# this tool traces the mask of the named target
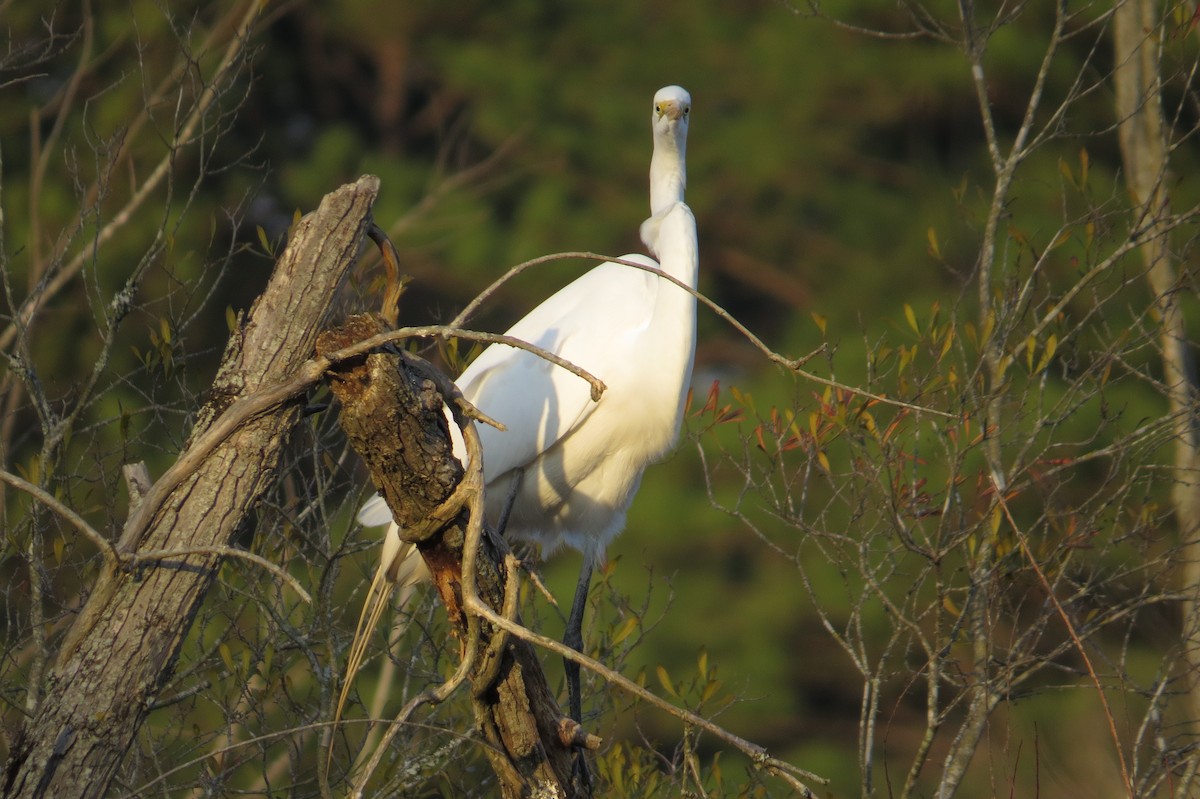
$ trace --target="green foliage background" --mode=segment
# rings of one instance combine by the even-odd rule
[[[87,409],[88,441],[75,444],[75,463],[94,461],[94,477],[60,488],[109,532],[118,531],[125,507],[115,467],[144,458],[157,474],[179,448],[196,395],[208,384],[227,332],[226,309],[246,309],[265,280],[295,211],[312,209],[325,192],[366,172],[384,180],[375,220],[391,231],[413,283],[402,307],[403,322],[444,321],[508,266],[554,251],[637,252],[639,222],[648,215],[649,99],[659,86],[678,82],[693,93],[687,198],[699,221],[703,289],[777,350],[795,356],[829,344],[815,370],[858,385],[882,346],[921,342],[936,301],[947,314],[971,316],[974,266],[992,177],[967,60],[957,48],[932,36],[875,38],[781,2],[456,2],[347,0],[266,4],[249,72],[222,99],[210,142],[181,154],[180,173],[211,175],[146,207],[44,314],[28,352],[51,396],[65,401],[97,358],[99,311],[166,218],[171,235],[145,283],[108,371],[111,390]],[[737,697],[718,717],[730,729],[831,780],[831,796],[858,792],[854,750],[860,695],[841,652],[828,643],[791,566],[738,521],[710,506],[696,444],[734,446],[773,405],[805,414],[819,406],[824,388],[783,374],[713,315],[701,319],[694,409],[700,408],[714,378],[745,420],[702,435],[712,418],[697,413],[678,455],[650,471],[601,582],[593,635],[603,650],[630,617],[647,629],[621,667],[654,683],[659,665],[674,685],[696,679],[696,701],[718,668],[722,695]],[[0,78],[5,242],[13,284],[29,279],[30,264],[77,223],[79,186],[98,178],[106,191],[66,251],[77,251],[163,155],[175,121],[172,95],[157,98],[151,125],[161,135],[130,137],[129,118],[187,48],[199,77],[221,54],[203,43],[221,10],[208,3],[131,3],[91,7],[95,27],[85,34],[80,7],[7,4],[0,11],[10,42],[31,44],[49,27],[66,32],[43,62]],[[1069,41],[1050,74],[1047,95],[1064,96],[1082,71],[1098,88],[1073,105],[1061,132],[1022,172],[1007,219],[1015,274],[1029,261],[1020,240],[1045,241],[1072,210],[1122,203],[1110,92],[1101,77],[1111,66],[1104,36],[1085,29]],[[1011,778],[1016,795],[1068,795],[1089,781],[1086,756],[1064,750],[1065,730],[1085,728],[1084,742],[1103,747],[1088,701],[1078,695],[1011,721],[1011,740],[987,744],[995,762],[980,772],[965,795],[998,796]],[[1032,10],[991,36],[985,61],[998,132],[1005,139],[1018,126],[1053,11]],[[587,265],[576,262],[545,266],[515,281],[476,322],[499,330]],[[596,722],[598,733],[618,743],[601,770],[611,780],[639,734],[667,748],[681,731],[647,710],[623,714],[610,707]],[[55,121],[54,107],[85,45],[95,54],[40,183],[28,133],[32,110],[50,103],[35,124],[45,136]],[[894,3],[840,2],[821,6],[832,17],[883,30],[911,31],[911,19]],[[28,428],[5,454],[7,466],[35,474],[40,456],[36,417],[25,407],[8,410]],[[1110,399],[1130,420],[1163,415],[1164,402],[1146,385],[1121,385]],[[338,577],[339,629],[350,624],[372,553],[366,550]],[[1095,244],[1076,229],[1053,262],[1051,276],[1066,281]],[[568,596],[577,560],[568,554],[546,565],[548,584],[558,597]],[[898,701],[888,735],[907,747],[915,709]],[[79,574],[57,571],[62,605],[49,615],[69,617]],[[120,173],[105,174],[105,156],[128,140],[135,149]],[[219,647],[215,629],[198,629],[188,663]],[[221,682],[238,702],[237,652],[230,649]],[[447,189],[446,180],[495,156],[475,181]],[[87,548],[67,542],[60,562],[86,569]],[[1176,175],[1195,174],[1195,147],[1174,153]],[[789,552],[803,549],[799,532],[784,527],[771,534]],[[555,614],[532,598],[530,614],[557,635]],[[1141,282],[1129,283],[1125,314],[1146,303]],[[1180,177],[1177,204],[1196,202],[1197,182]],[[350,500],[332,522],[338,542],[350,527]],[[726,754],[725,776],[740,786],[745,766]],[[367,266],[354,290],[368,303],[374,276]],[[326,578],[317,565],[292,563],[301,580]],[[844,577],[830,569],[820,577],[835,598]],[[1117,330],[1129,323],[1116,303],[1105,323]],[[927,6],[953,20],[951,3]],[[3,570],[16,581],[21,571],[10,558]],[[296,690],[315,691],[296,670]],[[9,496],[11,515],[25,500]]]

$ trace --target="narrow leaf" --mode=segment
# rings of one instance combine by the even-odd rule
[[[1056,351],[1057,343],[1057,338],[1055,334],[1050,334],[1047,338],[1043,352],[1037,366],[1036,373],[1042,373],[1048,366]]]
[[[630,617],[623,622],[614,635],[611,642],[611,646],[616,646],[626,639],[637,628],[637,617]]]
[[[674,687],[666,670],[661,664],[656,667],[656,672],[661,685],[667,693],[674,697],[679,697]]]

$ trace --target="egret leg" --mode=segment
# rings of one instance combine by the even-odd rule
[[[497,523],[496,532],[498,536],[503,537],[518,492],[520,488],[524,473],[524,469],[517,469],[515,474],[509,492]]]
[[[583,650],[582,625],[586,607],[593,567],[592,560],[585,555],[566,627],[563,643],[581,654]],[[580,664],[564,658],[564,662],[568,688],[569,711],[571,718],[577,722],[582,722],[582,705],[580,671]],[[585,753],[581,750],[576,754],[575,767],[576,776],[590,797],[592,784]]]
[[[574,596],[571,610],[567,623],[563,643],[581,654],[583,650],[582,626],[589,591],[593,565],[590,558],[585,556]],[[570,717],[577,722],[582,722],[582,705],[580,681],[580,667],[578,663],[564,658],[568,687]]]

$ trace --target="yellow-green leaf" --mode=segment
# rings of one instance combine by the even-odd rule
[[[994,311],[989,309],[985,317],[979,339],[981,345],[985,345],[989,342],[995,327],[996,320]]]
[[[919,334],[920,330],[916,319],[914,311],[910,304],[904,303],[904,311],[905,317],[912,329]]]
[[[1010,224],[1007,227],[1007,231],[1010,237],[1020,245],[1028,247],[1029,243],[1028,238],[1025,233],[1014,225]]]
[[[867,411],[863,411],[859,416],[860,421],[863,427],[869,432],[873,434],[877,434],[877,427],[874,419],[871,413]]]
[[[623,622],[614,635],[611,642],[611,646],[616,646],[626,639],[636,628],[638,621],[636,617],[630,617]]]
[[[1059,172],[1073,185],[1077,185],[1073,174],[1069,165],[1061,157],[1058,161]]]
[[[948,324],[946,328],[942,348],[938,358],[940,362],[950,349],[954,340],[955,334],[955,329],[952,324]]]
[[[811,314],[813,320],[823,335],[825,334],[827,320],[825,316],[814,311]]]
[[[678,695],[674,687],[666,670],[661,664],[656,667],[656,672],[661,685],[666,692],[672,696],[677,697]]]
[[[1040,358],[1036,369],[1036,373],[1041,373],[1047,368],[1056,351],[1057,342],[1057,338],[1055,334],[1050,334],[1047,338],[1041,358]]]
[[[935,228],[931,226],[927,230],[927,239],[929,247],[929,253],[934,257],[941,260],[941,255],[940,248]]]

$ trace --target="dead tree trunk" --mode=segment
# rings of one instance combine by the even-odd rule
[[[23,728],[4,768],[3,797],[95,797],[104,794],[160,686],[171,672],[191,622],[222,561],[217,548],[227,545],[274,477],[282,448],[300,415],[301,403],[293,402],[266,410],[230,432],[222,432],[221,415],[234,401],[288,375],[309,357],[344,273],[354,263],[378,188],[378,178],[365,177],[327,196],[318,210],[299,221],[268,285],[228,345],[211,393],[179,461],[152,487],[127,522],[118,549],[123,565],[140,551],[187,551],[176,557],[162,557],[131,570],[120,565],[105,571],[64,643],[46,685],[42,704]]]
[[[579,732],[564,720],[531,646],[480,623],[477,636],[470,633],[469,610],[464,606],[463,585],[464,544],[470,514],[463,508],[418,545],[472,666],[470,674],[477,728],[505,797],[575,797],[586,790],[572,783],[572,751],[563,739]],[[331,386],[342,404],[340,422],[350,442],[362,458],[395,517],[404,529],[422,526],[443,507],[463,477],[463,470],[453,455],[442,411],[443,400],[430,366],[411,355],[389,352],[346,361],[330,370]],[[502,554],[495,543],[485,535],[476,558],[478,597],[500,613],[507,585]],[[331,352],[383,332],[383,326],[372,317],[356,317],[340,328],[322,335],[317,352]]]

